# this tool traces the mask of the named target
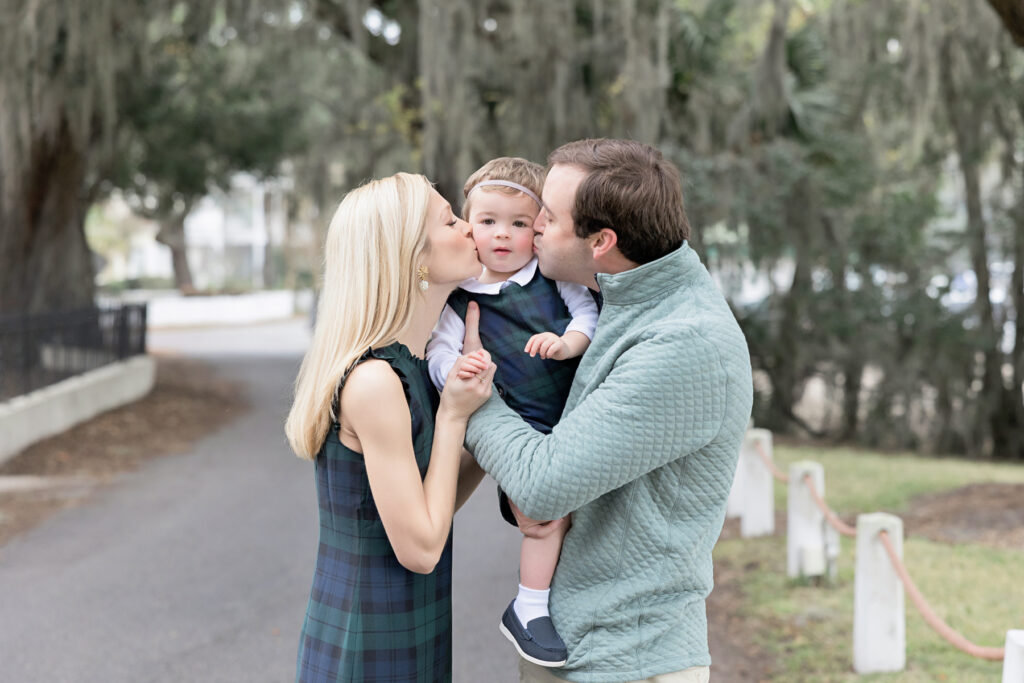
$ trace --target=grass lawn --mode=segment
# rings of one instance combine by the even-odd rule
[[[1003,663],[975,659],[951,647],[925,623],[907,597],[907,668],[903,673],[860,677],[852,672],[854,539],[843,539],[838,578],[832,585],[814,586],[786,579],[785,536],[767,538],[722,540],[715,548],[715,564],[744,569],[738,588],[744,594],[743,617],[755,625],[755,644],[776,661],[776,681],[999,681]],[[904,556],[910,574],[938,614],[970,640],[982,646],[1003,646],[1007,629],[1024,627],[1024,551],[969,544],[949,545],[912,537],[905,541]],[[872,453],[852,450],[778,447],[774,456],[782,469],[797,460],[814,460],[825,465],[826,497],[832,508],[845,515],[882,510],[899,514],[916,495],[951,489],[975,482],[1024,483],[1024,467]],[[785,510],[785,485],[776,484],[777,509]]]

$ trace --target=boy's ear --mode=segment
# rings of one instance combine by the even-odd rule
[[[588,237],[592,250],[593,258],[597,260],[607,256],[617,245],[617,234],[610,228],[602,228],[601,230]]]

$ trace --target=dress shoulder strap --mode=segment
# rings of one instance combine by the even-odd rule
[[[332,400],[331,409],[333,417],[331,429],[337,431],[340,427],[340,423],[338,417],[340,410],[340,394],[348,377],[351,373],[358,365],[372,357],[372,348],[369,348],[347,368],[339,380],[334,392]]]

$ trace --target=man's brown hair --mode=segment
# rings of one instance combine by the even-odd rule
[[[489,161],[471,175],[467,180],[463,189],[463,194],[466,199],[462,209],[462,219],[469,220],[470,204],[469,194],[476,185],[487,180],[502,180],[514,182],[525,187],[534,193],[538,198],[541,194],[545,173],[541,165],[519,157],[500,157]],[[494,185],[483,188],[479,191],[494,191],[510,196],[514,196],[521,193],[513,188]]]
[[[655,260],[680,247],[683,241],[689,238],[690,227],[684,209],[680,174],[677,168],[654,147],[636,141],[611,139],[585,139],[565,144],[553,151],[548,159],[548,169],[557,164],[575,165],[588,173],[578,187],[572,212],[576,235],[584,238],[604,228],[611,228],[617,234],[617,246],[624,256],[635,263],[642,264]]]

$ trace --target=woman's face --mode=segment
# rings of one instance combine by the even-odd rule
[[[427,282],[441,286],[456,284],[470,277],[478,277],[483,269],[477,257],[476,247],[469,224],[453,214],[449,203],[435,190],[433,190],[426,221],[427,248],[422,259],[428,270]]]

